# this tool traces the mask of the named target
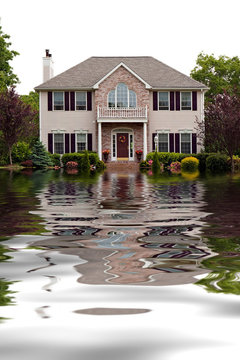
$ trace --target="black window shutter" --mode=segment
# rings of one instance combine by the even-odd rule
[[[170,152],[174,152],[174,134],[172,133],[170,133],[169,136],[170,147],[168,148],[170,148]]]
[[[48,133],[48,150],[52,155],[53,151],[53,134],[52,133]]]
[[[71,108],[70,107],[71,111],[75,111],[75,92],[70,92],[70,96]]]
[[[87,135],[88,138],[87,139],[88,151],[92,151],[92,135],[93,134],[89,133]]]
[[[87,111],[92,111],[92,92],[87,92]]]
[[[152,151],[155,151],[155,136],[158,134],[156,133],[152,133]]]
[[[176,110],[179,111],[180,109],[180,92],[176,92]]]
[[[196,133],[192,133],[192,153],[195,154],[197,153],[197,138]]]
[[[71,153],[74,153],[75,151],[75,135],[73,132],[71,135]]]
[[[175,133],[175,152],[178,153],[180,152],[180,134],[179,133]]]
[[[158,92],[154,91],[153,94],[153,111],[157,111],[158,109]]]
[[[69,111],[69,92],[65,92],[65,111]]]
[[[197,111],[197,93],[198,92],[194,91],[192,93],[192,109],[193,111]]]
[[[174,111],[174,92],[170,92],[170,111]]]
[[[48,92],[48,111],[52,111],[53,109],[52,104],[53,106],[52,101],[52,92]]]
[[[69,134],[67,134],[69,133],[65,134],[65,153],[69,153]]]

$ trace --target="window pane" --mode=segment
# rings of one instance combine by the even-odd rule
[[[129,107],[132,108],[136,108],[136,93],[134,91],[130,90],[129,91]]]
[[[184,110],[191,110],[191,92],[182,92],[181,95],[181,109]]]
[[[168,93],[169,92],[159,92],[159,109],[162,110],[168,110],[169,108]]]
[[[134,135],[130,134],[130,156],[132,159],[133,155],[133,136]]]
[[[108,95],[108,107],[113,108],[115,108],[115,90],[111,90]]]
[[[184,153],[191,153],[191,137],[190,139],[191,134],[184,133],[186,134],[181,134],[181,152]]]
[[[158,151],[161,152],[168,152],[168,134],[165,134],[161,133],[163,134],[158,134]]]
[[[77,152],[80,152],[86,150],[87,146],[86,145],[86,134],[77,134]]]
[[[64,152],[64,141],[63,134],[54,134],[54,152],[59,154],[63,154]]]
[[[64,103],[63,96],[63,92],[54,92],[54,110],[63,110]]]
[[[186,133],[182,133],[184,134],[181,134],[181,141],[184,142],[190,142],[190,134]]]
[[[86,92],[76,92],[76,110],[86,110]]]
[[[123,83],[119,83],[117,86],[117,107],[120,108],[127,108],[128,106],[128,90],[127,86]]]
[[[114,133],[113,138],[113,158],[115,158],[116,154],[116,136]]]

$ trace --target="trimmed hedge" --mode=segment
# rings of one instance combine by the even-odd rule
[[[229,170],[230,170],[228,159],[229,158],[225,155],[217,154],[211,154],[213,155],[209,155],[206,160],[206,169],[212,172],[213,173],[218,173],[225,172]]]
[[[49,153],[49,155],[54,166],[56,166],[60,167],[61,165],[61,161],[60,154],[56,154],[56,153],[53,154]]]
[[[192,156],[184,158],[181,162],[181,169],[184,171],[188,171],[192,172],[197,170],[198,169],[199,161],[196,157],[195,157]]]
[[[175,162],[180,162],[187,157],[194,157],[199,160],[198,170],[203,173],[206,169],[212,172],[221,172],[229,170],[229,160],[226,165],[226,160],[227,156],[225,155],[204,152],[196,154],[171,153],[165,152],[157,152],[158,158],[160,163],[164,164],[164,168],[167,170],[170,165]],[[142,161],[140,164],[140,168],[148,168],[152,167],[148,164],[148,161],[153,159],[155,152],[151,152],[147,154],[146,161]],[[210,157],[210,160],[206,160]],[[236,166],[237,168],[237,163]]]
[[[173,162],[179,161],[177,162],[179,162],[186,157],[192,156],[192,154],[173,153],[167,152],[157,152],[159,162],[163,164],[164,164],[165,168],[171,164]],[[155,152],[150,152],[149,154],[148,152],[146,159],[147,161],[152,160],[153,160]]]
[[[66,168],[66,164],[69,162],[77,162],[79,170],[85,170],[83,169],[84,165],[84,158],[86,161],[86,154],[87,153],[89,160],[90,165],[96,167],[97,170],[102,170],[106,167],[105,166],[104,162],[99,160],[98,154],[93,152],[88,152],[84,153],[69,153],[63,154],[61,160],[64,168]]]

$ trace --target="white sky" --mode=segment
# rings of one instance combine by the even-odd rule
[[[198,54],[202,51],[208,54],[232,56],[240,56],[239,22],[240,0],[119,0],[14,0],[0,0],[0,13],[2,30],[11,37],[12,49],[19,52],[20,56],[16,57],[12,65],[21,82],[17,89],[20,94],[27,94],[36,86],[42,83],[42,58],[45,53],[45,49],[49,49],[53,56],[54,64],[54,76],[77,64],[91,56],[152,56],[188,75],[195,65]]]

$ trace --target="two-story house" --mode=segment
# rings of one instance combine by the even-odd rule
[[[40,93],[40,139],[50,153],[59,153],[78,152],[86,149],[98,152],[100,160],[104,149],[110,149],[109,161],[136,161],[136,150],[142,150],[144,159],[149,151],[155,150],[155,145],[161,151],[192,153],[197,153],[200,149],[197,143],[195,124],[196,117],[203,120],[204,108],[204,93],[207,87],[152,57],[92,57],[52,78],[52,58],[48,50],[43,60],[44,83],[34,89]]]

